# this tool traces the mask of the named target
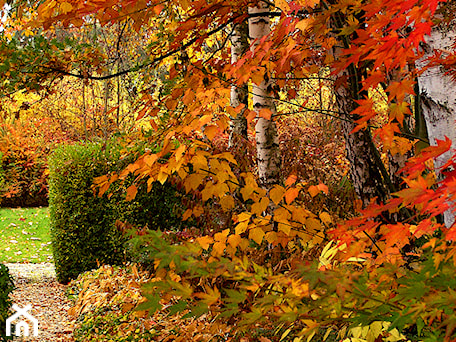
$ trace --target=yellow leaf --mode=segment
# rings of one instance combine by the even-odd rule
[[[226,211],[230,210],[230,209],[234,208],[235,204],[234,199],[230,196],[232,195],[226,195],[220,200],[220,204],[223,210]]]
[[[209,287],[205,287],[206,293],[202,293],[202,292],[194,294],[196,295],[196,296],[201,298],[203,300],[201,301],[207,304],[207,305],[211,305],[217,303],[220,297],[220,293],[218,289],[215,286],[214,289],[213,289]]]
[[[70,3],[66,2],[62,2],[60,5],[60,10],[61,14],[65,14],[72,11],[73,7]]]
[[[246,212],[239,214],[237,217],[237,221],[239,222],[248,221],[250,219],[251,215],[250,213],[244,213]]]
[[[279,204],[283,197],[285,193],[285,189],[281,186],[277,185],[275,185],[273,189],[272,188],[269,194],[269,195],[272,201],[277,205]]]
[[[320,222],[316,219],[312,218],[308,218],[307,217],[305,225],[309,233],[310,232],[320,231],[321,227],[321,226]]]
[[[210,244],[214,241],[212,237],[208,236],[202,236],[204,237],[200,237],[196,238],[197,241],[203,249],[207,250],[209,248]]]
[[[300,189],[298,188],[291,188],[286,191],[285,196],[286,203],[289,204],[298,196]]]
[[[265,240],[269,243],[271,243],[271,244],[277,241],[277,233],[273,231],[269,231],[271,232],[267,232],[265,236]]]
[[[184,183],[185,188],[188,193],[190,190],[196,190],[202,182],[205,177],[204,175],[194,173],[194,174],[189,175],[185,180]]]
[[[291,215],[287,209],[285,208],[280,207],[276,209],[274,213],[274,221],[279,222],[283,222],[288,223],[289,219],[290,219]]]
[[[126,201],[130,201],[134,199],[137,193],[137,189],[136,185],[130,185],[126,190]]]
[[[240,236],[241,235],[233,234],[229,236],[227,240],[228,244],[234,248],[236,248],[240,243],[242,239]]]
[[[214,192],[214,187],[213,183],[209,182],[207,183],[206,183],[205,187],[201,192],[203,202],[204,201],[206,201],[213,197],[212,196]]]
[[[254,240],[257,244],[261,244],[263,240],[263,238],[265,234],[262,228],[254,228],[249,231],[249,239]]]
[[[329,213],[325,212],[321,212],[319,215],[321,221],[326,225],[328,225],[328,224],[332,223],[332,219]]]
[[[236,226],[235,231],[236,234],[239,235],[243,233],[247,230],[249,223],[248,221],[245,221],[241,222]]]
[[[282,231],[283,232],[287,235],[289,235],[291,228],[291,226],[287,224],[281,223],[279,223],[278,226],[278,231]]]
[[[215,156],[217,156],[226,160],[229,162],[234,164],[237,165],[237,162],[234,157],[232,153],[228,152],[224,152],[222,153]]]
[[[251,212],[259,216],[263,213],[262,212],[266,210],[269,204],[269,199],[265,197],[263,197],[260,201],[259,203],[253,203],[251,208]]]
[[[163,185],[165,182],[168,176],[169,175],[162,171],[160,171],[157,177],[157,181],[158,181]]]
[[[175,153],[175,157],[176,161],[179,161],[182,157],[184,154],[186,149],[186,145],[185,144],[181,144],[178,148]]]
[[[225,183],[219,183],[215,185],[214,186],[214,195],[220,197],[224,196],[225,193],[229,192],[229,188],[227,184]],[[218,176],[221,174],[219,173],[217,176]]]
[[[300,223],[304,224],[307,218],[308,216],[309,218],[309,211],[301,207],[297,208],[292,208],[292,217],[293,221],[300,222]]]
[[[242,196],[245,202],[246,201],[250,198],[250,197],[252,193],[253,193],[255,189],[253,187],[249,186],[244,186],[240,191]]]

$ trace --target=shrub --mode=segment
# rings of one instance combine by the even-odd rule
[[[12,338],[6,336],[6,320],[10,315],[11,301],[8,295],[14,290],[13,280],[9,273],[8,268],[4,265],[0,263],[0,341],[12,340]]]
[[[120,231],[116,229],[115,222],[119,220],[143,227],[146,226],[153,229],[178,228],[180,224],[179,201],[174,188],[169,185],[154,184],[151,191],[147,193],[146,184],[139,184],[137,197],[132,201],[125,201],[125,193],[129,181],[123,184],[115,183],[111,192],[99,197],[95,196],[92,187],[94,178],[115,171],[121,170],[135,157],[133,153],[121,159],[121,145],[113,141],[105,144],[94,143],[60,147],[53,153],[49,163],[50,173],[50,190],[49,194],[51,226],[51,233],[53,241],[53,250],[58,280],[64,283],[77,277],[80,273],[95,268],[98,263],[116,265],[125,261],[124,240]]]
[[[50,149],[57,143],[68,140],[68,138],[64,132],[59,131],[57,123],[49,119],[34,119],[25,121],[16,121],[12,123],[2,123],[0,126],[0,205],[3,207],[27,207],[44,206],[48,204],[47,167],[47,159]]]

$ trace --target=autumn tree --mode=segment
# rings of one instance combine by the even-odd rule
[[[321,329],[330,329],[333,324],[339,333],[347,321],[377,332],[375,338],[391,337],[395,328],[406,334],[413,329],[449,342],[454,336],[454,309],[437,298],[453,292],[439,285],[454,265],[455,226],[445,230],[435,217],[447,210],[455,192],[453,162],[449,161],[445,179],[437,185],[432,160],[450,149],[451,140],[435,141],[435,134],[429,129],[429,140],[435,144],[410,159],[403,171],[405,186],[397,192],[385,165],[389,152],[414,148],[414,135],[404,129],[404,119],[412,114],[410,95],[415,95],[416,78],[423,76],[422,44],[432,32],[438,2],[431,0],[413,1],[276,1],[274,13],[265,2],[213,2],[197,1],[148,4],[132,0],[127,2],[86,3],[45,1],[38,6],[37,25],[47,28],[56,23],[81,26],[89,12],[101,23],[117,21],[120,16],[130,16],[136,28],[146,27],[151,39],[150,57],[138,67],[105,74],[105,79],[151,66],[166,68],[166,90],[158,100],[144,91],[140,117],[152,119],[150,124],[159,130],[161,150],[146,152],[122,172],[102,176],[95,181],[100,193],[107,192],[113,179],[122,181],[133,175],[137,181],[147,179],[148,184],[175,179],[197,202],[185,212],[184,219],[201,217],[208,202],[231,216],[229,224],[205,230],[203,234],[180,237],[178,244],[157,231],[135,237],[140,255],[149,255],[157,275],[156,282],[146,286],[147,300],[141,308],[158,309],[162,291],[181,297],[177,310],[188,309],[193,316],[213,310],[231,318],[241,311],[240,318],[246,326],[283,322],[300,337],[313,335]],[[298,98],[290,79],[310,79],[325,69],[331,70],[337,107],[320,112],[342,120],[353,184],[364,206],[358,216],[334,226],[335,217],[323,205],[312,212],[305,201],[315,201],[329,193],[328,187],[318,182],[311,184],[290,174],[283,183],[276,180],[279,168],[274,117],[278,116],[273,101],[284,101],[302,111],[314,111]],[[214,148],[214,140],[228,129],[231,86],[241,86],[252,80],[253,111],[244,111],[247,122],[255,122],[258,153],[258,178],[253,172],[234,173],[236,161],[232,154]],[[223,29],[246,20],[250,25],[251,49],[233,65],[227,51],[221,48],[208,56],[203,47],[212,38],[230,39]],[[97,71],[82,73],[57,60],[51,71],[89,80],[101,78]],[[380,87],[385,95],[383,116],[375,107],[376,98],[370,94]],[[425,240],[423,247],[404,257],[404,246],[419,239]],[[414,256],[420,265],[411,273],[406,270]],[[128,199],[135,196],[137,189],[134,184],[126,190]],[[272,255],[270,246],[280,246],[287,252]],[[264,215],[270,205],[277,207],[273,215]],[[419,97],[430,92],[425,82]],[[437,58],[430,61],[437,66],[445,63]],[[308,250],[316,251],[321,257],[312,257]],[[159,128],[156,122],[165,117],[165,123]],[[432,235],[436,232],[443,235],[442,241]],[[392,216],[407,209],[407,215]],[[271,25],[272,12],[278,20]]]

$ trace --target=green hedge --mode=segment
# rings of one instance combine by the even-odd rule
[[[8,268],[4,265],[0,263],[0,341],[5,341],[13,339],[6,336],[6,319],[10,316],[12,312],[10,310],[12,304],[8,294],[14,290],[13,280],[9,273]]]
[[[145,185],[139,186],[138,194],[134,201],[125,201],[125,189],[130,184],[114,184],[108,192],[112,192],[112,196],[95,197],[92,189],[93,179],[109,172],[122,170],[135,157],[121,158],[121,146],[113,142],[106,144],[94,143],[63,146],[55,150],[49,161],[49,199],[54,258],[58,280],[64,283],[75,278],[82,272],[96,268],[98,263],[116,265],[125,261],[124,238],[114,225],[117,220],[152,229],[179,229],[181,223],[180,200],[175,188],[167,184],[155,183],[151,192],[147,193]]]

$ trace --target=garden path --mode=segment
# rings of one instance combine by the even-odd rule
[[[38,320],[39,324],[39,333],[37,337],[19,337],[14,341],[41,342],[47,341],[52,342],[70,342],[74,341],[72,334],[74,321],[67,312],[71,305],[65,294],[66,287],[60,284],[56,281],[54,265],[50,263],[34,264],[6,264],[10,270],[11,275],[13,276],[16,288],[11,296],[13,303],[22,308],[31,303],[32,309],[28,312]]]

